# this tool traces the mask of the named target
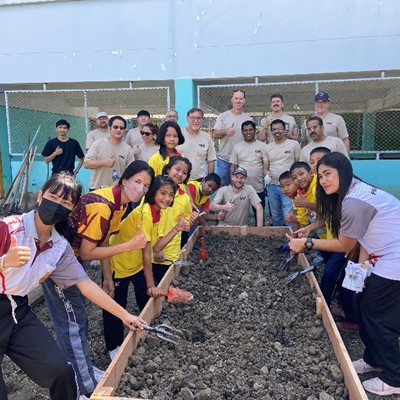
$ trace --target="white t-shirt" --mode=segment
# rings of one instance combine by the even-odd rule
[[[342,140],[336,137],[331,136],[327,136],[326,138],[319,142],[312,141],[301,150],[300,161],[306,162],[310,165],[310,154],[313,149],[317,147],[325,147],[329,149],[333,152],[339,152],[343,154],[349,159],[349,156],[346,148]]]
[[[218,116],[213,129],[216,130],[226,129],[232,127],[232,123],[235,130],[234,136],[226,136],[220,139],[219,140],[219,159],[224,161],[229,162],[230,156],[232,152],[234,145],[244,140],[241,131],[241,126],[243,122],[250,120],[252,121],[252,118],[248,115],[242,112],[241,114],[235,114],[230,110],[222,113]]]
[[[400,281],[400,201],[392,195],[354,178],[342,204],[342,216],[341,221],[340,234],[353,238],[358,240],[368,253],[380,257],[374,267],[372,273],[387,279]]]
[[[267,152],[267,145],[259,140],[250,143],[243,141],[234,146],[230,159],[230,163],[234,164],[245,169],[248,175],[247,181],[246,183],[250,185],[259,193],[263,192],[264,188],[264,162],[266,163],[268,159]]]
[[[299,143],[295,140],[287,139],[281,143],[272,142],[267,145],[267,153],[269,165],[269,171],[271,178],[271,184],[279,184],[279,176],[284,172],[289,170],[293,163],[299,161],[301,149]]]
[[[187,158],[189,159],[192,164],[192,169],[190,177],[191,180],[196,180],[205,177],[208,161],[216,161],[216,153],[214,143],[210,135],[206,132],[201,130],[195,135],[190,134],[184,127],[181,127],[182,133],[185,138],[185,143],[177,147],[177,150]]]
[[[220,222],[219,225],[229,225],[238,226],[247,225],[249,207],[250,203],[254,208],[261,201],[253,187],[249,185],[245,184],[240,192],[234,192],[231,185],[220,188],[217,193],[213,201],[219,204],[225,204],[229,202],[233,203],[235,207],[233,211],[225,213],[225,220]]]

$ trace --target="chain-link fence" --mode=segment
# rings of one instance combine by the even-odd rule
[[[398,157],[400,152],[400,78],[373,79],[335,80],[314,81],[227,85],[197,85],[197,106],[205,111],[205,126],[211,129],[218,114],[231,108],[231,101],[232,93],[237,87],[246,92],[246,101],[245,112],[252,116],[259,127],[262,118],[270,112],[270,94],[279,92],[284,98],[285,107],[284,112],[293,116],[299,127],[303,125],[306,118],[314,113],[314,94],[319,91],[324,91],[330,94],[330,111],[341,115],[345,120],[350,137],[351,153],[355,156],[363,154],[374,154],[379,153],[381,157]]]
[[[153,121],[161,121],[170,107],[170,87],[151,87],[119,89],[73,90],[15,91],[5,92],[5,101],[10,155],[21,155],[26,152],[29,138],[33,138],[36,131],[40,130],[34,143],[40,153],[49,139],[56,137],[55,126],[56,120],[65,119],[71,124],[69,135],[80,142],[83,149],[85,148],[85,141],[86,133],[95,128],[95,115],[100,111],[105,111],[110,115],[121,115],[127,120],[129,129],[135,126],[137,111],[144,109],[150,112]]]

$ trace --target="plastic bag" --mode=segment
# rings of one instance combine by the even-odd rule
[[[342,285],[343,287],[356,292],[359,293],[363,291],[364,282],[366,278],[371,274],[373,266],[371,262],[367,261],[360,263],[355,263],[349,260],[345,269],[345,276]]]

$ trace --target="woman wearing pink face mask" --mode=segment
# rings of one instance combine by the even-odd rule
[[[118,231],[121,219],[125,212],[128,202],[139,202],[151,186],[154,176],[154,170],[144,161],[134,161],[128,166],[115,186],[103,188],[84,194],[74,208],[68,219],[69,235],[68,239],[76,255],[80,261],[101,260],[103,276],[103,290],[113,298],[114,288],[110,265],[111,256],[135,249],[143,249],[148,241],[140,229],[135,235],[125,242],[109,246],[108,241],[110,235]],[[60,294],[50,282],[45,281],[42,286],[51,317],[60,323],[54,324],[59,344],[67,355],[68,361],[72,362],[76,370],[77,378],[81,393],[90,394],[94,389],[102,371],[93,368],[90,358],[87,338],[88,322],[86,318],[84,302],[77,287],[73,285]],[[57,326],[69,326],[68,330],[58,330]]]

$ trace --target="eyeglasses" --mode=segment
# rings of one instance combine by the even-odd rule
[[[125,127],[119,126],[112,126],[112,129],[117,130],[125,130]]]
[[[152,135],[152,132],[148,132],[141,130],[140,129],[140,133],[143,137],[143,135],[148,136]]]
[[[274,128],[270,130],[272,131],[270,132],[281,132],[286,130],[283,128]]]
[[[193,121],[200,121],[204,118],[202,117],[198,117],[190,116],[189,119]]]

